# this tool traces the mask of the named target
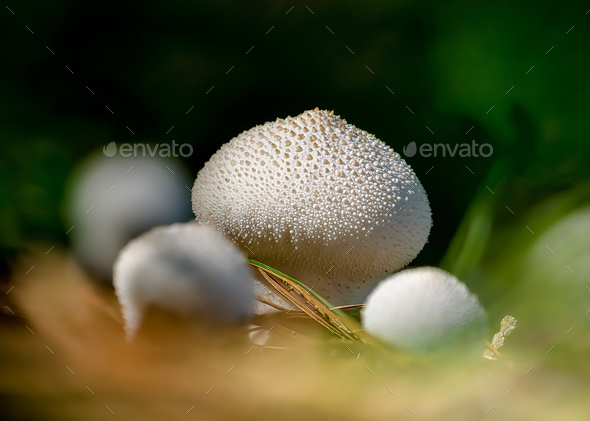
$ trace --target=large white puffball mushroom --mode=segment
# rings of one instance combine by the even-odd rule
[[[191,317],[196,317],[217,323],[229,324],[247,320],[253,314],[254,302],[254,280],[249,266],[243,253],[220,233],[210,226],[187,223],[155,228],[133,240],[121,250],[114,267],[114,286],[122,308],[127,336],[132,337],[140,325],[142,318],[148,306],[152,305]]]
[[[336,305],[362,302],[375,283],[375,279],[404,266],[416,257],[427,240],[431,225],[430,207],[422,186],[413,171],[399,155],[374,136],[351,125],[333,113],[315,108],[300,115],[267,123],[244,132],[220,148],[199,173],[193,188],[193,210],[198,222],[212,222],[227,236],[231,238],[252,258],[269,265],[305,283]]]
[[[191,220],[190,209],[190,196],[186,186],[191,185],[190,176],[180,161],[171,158],[151,157],[125,157],[118,155],[108,158],[101,152],[90,155],[79,164],[70,178],[65,205],[65,219],[73,253],[82,266],[96,279],[107,282],[112,282],[112,267],[118,252],[131,239],[155,226],[187,221]]]
[[[481,346],[485,337],[486,321],[485,312],[475,295],[471,294],[465,285],[452,275],[440,269],[432,267],[420,267],[401,271],[388,277],[380,283],[370,295],[362,314],[362,324],[367,332],[394,347],[409,350],[422,350],[441,347],[451,343],[459,337],[473,335],[482,341],[476,344]]]

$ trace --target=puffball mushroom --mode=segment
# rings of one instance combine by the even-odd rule
[[[123,157],[119,155],[108,158],[101,151],[90,155],[77,166],[70,178],[64,209],[65,213],[66,228],[71,239],[71,246],[74,255],[87,272],[97,280],[112,283],[112,268],[118,252],[131,239],[155,226],[187,221],[191,220],[190,209],[190,199],[185,186],[189,185],[190,176],[180,161],[171,158],[151,157]]]
[[[315,108],[300,115],[267,123],[244,132],[220,148],[198,174],[192,192],[193,209],[197,221],[213,223],[247,253],[249,257],[271,266],[303,282],[336,305],[360,303],[374,286],[376,278],[405,266],[417,255],[426,242],[431,226],[430,207],[422,186],[413,171],[398,154],[374,136],[351,125],[333,113]]]
[[[153,305],[191,317],[196,317],[223,324],[230,324],[246,320],[253,314],[254,302],[254,282],[249,266],[243,253],[213,227],[190,223],[155,228],[133,240],[121,250],[114,267],[114,285],[123,313],[128,338],[134,335],[148,306]]]
[[[440,347],[462,335],[473,334],[483,341],[485,339],[486,315],[476,296],[469,292],[466,286],[454,276],[440,269],[432,267],[419,267],[402,271],[385,278],[371,293],[362,314],[362,324],[367,332],[394,347],[409,350],[421,350]]]

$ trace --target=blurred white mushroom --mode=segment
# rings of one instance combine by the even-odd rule
[[[367,332],[394,347],[410,350],[422,350],[442,347],[447,344],[451,344],[460,337],[475,338],[482,341],[477,343],[481,347],[485,338],[486,326],[486,315],[476,296],[470,293],[466,286],[452,275],[440,269],[432,267],[420,267],[404,270],[392,275],[381,282],[370,295],[362,314],[362,323]]]
[[[131,239],[155,226],[190,220],[190,197],[186,186],[190,185],[190,176],[180,161],[162,157],[123,157],[119,155],[108,158],[97,152],[84,159],[76,168],[70,177],[64,211],[68,234],[74,254],[82,266],[96,279],[111,282],[112,278],[112,266],[120,249]]]
[[[201,318],[215,323],[230,324],[246,320],[253,314],[254,302],[254,283],[250,267],[247,263],[244,254],[220,233],[210,226],[187,223],[155,228],[133,240],[121,250],[114,267],[114,286],[122,308],[127,336],[132,337],[140,325],[143,316],[148,306],[152,305],[188,316]]]
[[[415,258],[426,242],[431,226],[430,208],[422,186],[412,170],[398,154],[374,136],[351,125],[331,112],[316,109],[300,115],[267,123],[244,132],[221,147],[199,173],[193,188],[193,210],[198,222],[212,222],[227,236],[233,239],[249,256],[300,280],[336,305],[357,303],[363,301],[378,279],[387,273],[401,268]]]

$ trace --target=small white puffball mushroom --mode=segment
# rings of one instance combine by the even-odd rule
[[[246,320],[253,315],[254,301],[254,280],[249,266],[243,253],[213,227],[194,223],[187,223],[155,228],[133,240],[121,250],[114,267],[114,285],[123,313],[127,335],[130,339],[134,335],[148,306],[152,305],[191,317],[196,317],[220,324],[231,324]]]
[[[199,173],[193,188],[193,210],[199,222],[212,222],[247,253],[249,257],[269,265],[303,282],[336,305],[352,304],[363,301],[378,279],[386,273],[400,269],[414,259],[427,241],[431,225],[431,212],[423,187],[410,167],[395,151],[372,135],[355,127],[331,112],[317,109],[299,115],[267,123],[244,132],[220,148]]]
[[[101,151],[90,155],[79,164],[71,175],[64,205],[66,229],[71,240],[72,252],[82,266],[98,281],[112,282],[112,267],[118,252],[131,239],[155,226],[187,221],[191,220],[190,209],[190,198],[186,186],[190,185],[190,175],[179,160],[159,157],[125,157],[118,155],[108,158]]]
[[[362,324],[367,332],[394,347],[409,350],[423,350],[443,347],[460,337],[473,335],[482,341],[485,339],[486,315],[476,296],[469,292],[466,286],[454,276],[440,269],[432,267],[419,267],[402,271],[385,278],[369,296],[362,314]],[[479,346],[484,342],[478,342]]]

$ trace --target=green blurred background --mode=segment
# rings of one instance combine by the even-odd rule
[[[553,257],[561,268],[564,250],[525,260],[543,232],[575,211],[587,207],[590,175],[588,129],[590,15],[588,2],[526,1],[515,2],[425,1],[327,1],[307,4],[279,1],[226,2],[172,1],[34,2],[24,0],[0,10],[0,46],[3,56],[0,68],[0,236],[2,274],[9,275],[12,260],[37,240],[67,245],[60,209],[67,177],[81,157],[111,142],[191,143],[195,153],[185,161],[193,176],[222,144],[254,125],[316,107],[331,109],[351,123],[375,135],[401,153],[407,143],[490,143],[494,152],[489,158],[427,157],[407,158],[425,187],[432,205],[434,223],[430,240],[414,264],[440,265],[463,278],[487,306],[494,320],[504,315],[511,300],[497,300],[512,291],[515,303],[520,296],[516,289],[537,264]],[[575,256],[587,256],[588,244],[584,237],[578,242],[565,242]],[[581,218],[568,235],[588,231],[589,218]],[[579,279],[589,272],[569,265]]]

